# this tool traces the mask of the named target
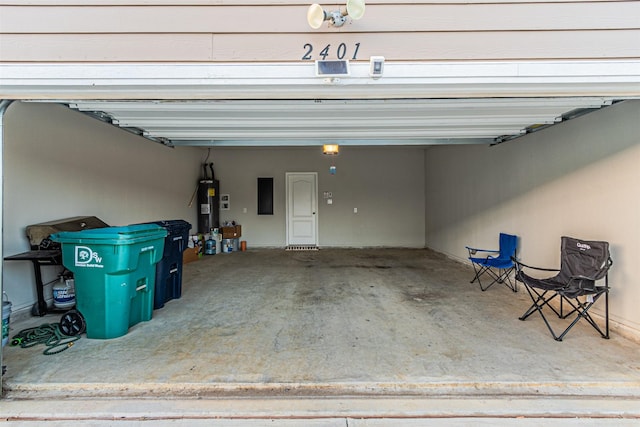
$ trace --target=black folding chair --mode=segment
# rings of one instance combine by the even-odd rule
[[[500,283],[504,284],[514,292],[517,292],[517,283],[511,277],[511,273],[515,270],[515,265],[511,258],[516,256],[517,240],[517,236],[504,233],[500,233],[499,240],[499,250],[494,250],[473,248],[468,246],[466,247],[469,253],[469,258],[474,268],[475,275],[470,284],[477,280],[482,291],[485,291],[495,283]],[[486,274],[492,280],[488,285],[482,286],[481,277]]]
[[[539,313],[555,340],[560,341],[582,318],[588,323],[605,339],[609,339],[609,308],[608,295],[609,291],[608,272],[613,263],[609,251],[609,243],[601,241],[586,241],[565,236],[561,238],[561,266],[559,270],[546,268],[532,267],[514,259],[516,267],[516,279],[524,284],[530,296],[533,303],[530,307],[519,319],[524,321],[535,312]],[[555,313],[560,319],[566,319],[574,315],[573,319],[560,335],[555,332],[544,313],[545,308]],[[605,299],[604,332],[589,312],[590,308],[604,295]],[[523,268],[541,271],[558,271],[556,275],[552,277],[541,279],[531,277],[524,272]],[[563,312],[565,303],[570,306],[568,313]],[[604,284],[597,285],[597,282],[604,278]],[[555,305],[550,304],[555,300]]]

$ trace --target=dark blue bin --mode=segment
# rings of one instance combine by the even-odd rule
[[[177,299],[181,298],[182,288],[183,252],[188,247],[189,231],[192,227],[191,224],[183,220],[165,220],[148,223],[158,225],[167,229],[167,235],[165,239],[164,250],[162,259],[156,265],[156,271],[154,301],[154,309],[158,309],[163,307],[165,303],[173,299]]]

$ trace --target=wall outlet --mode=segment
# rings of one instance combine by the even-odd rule
[[[247,212],[247,208],[245,208],[247,207],[243,208],[243,213],[246,214]]]
[[[358,208],[356,207],[353,208],[353,213],[356,214],[358,213]]]

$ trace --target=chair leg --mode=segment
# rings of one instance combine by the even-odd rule
[[[517,283],[510,277],[512,272],[514,271],[514,268],[504,269],[499,269],[497,274],[491,267],[483,266],[477,269],[474,263],[474,270],[476,273],[475,277],[469,282],[472,283],[477,280],[481,290],[485,291],[490,288],[493,284],[497,283],[501,283],[510,288],[513,292],[517,292]],[[480,276],[486,273],[493,279],[488,285],[484,286],[481,281]]]
[[[480,280],[480,278],[478,278],[478,282],[482,291],[486,291],[488,289],[494,284],[499,282],[500,280],[500,276],[495,273],[490,267],[486,267],[484,272],[490,276],[493,280],[489,284],[484,287],[483,286]]]
[[[506,269],[504,270],[503,275],[503,279],[502,283],[514,292],[517,292],[518,290],[517,286],[517,282],[514,277],[512,279],[511,273],[515,272],[515,267],[510,267],[512,268]]]
[[[488,270],[488,267],[482,266],[478,267],[477,268],[476,263],[472,263],[472,265],[474,269],[475,274],[474,278],[470,281],[470,283],[474,283],[477,279],[480,284],[480,276],[485,273],[486,270]]]
[[[529,308],[519,319],[523,321],[535,312],[539,313],[552,336],[557,341],[562,341],[565,335],[577,324],[580,319],[584,319],[600,334],[602,338],[609,339],[608,300],[608,288],[604,291],[593,295],[593,300],[590,302],[581,302],[576,298],[574,303],[568,298],[554,291],[548,291],[539,292],[525,283],[525,288],[528,292],[533,302]],[[559,318],[564,319],[575,313],[576,315],[570,324],[558,335],[552,328],[543,311],[544,306],[549,307]],[[605,332],[603,332],[599,326],[589,313],[589,309],[595,304],[602,294],[605,294]],[[559,295],[561,308],[559,311],[549,303]],[[564,300],[573,308],[570,312],[565,315],[562,311],[562,306]],[[547,298],[546,296],[550,292],[554,294]]]
[[[481,290],[485,291],[495,283],[497,278],[495,274],[489,266],[482,266],[476,267],[476,263],[473,263],[474,270],[476,274],[475,274],[474,278],[469,283],[473,283],[477,280]],[[487,286],[483,286],[481,279],[481,276],[486,273],[491,276],[495,279]]]
[[[568,331],[581,319],[583,319],[587,322],[605,339],[609,339],[608,299],[608,292],[604,291],[593,295],[593,300],[590,302],[582,302],[575,298],[575,305],[570,299],[565,298],[568,304],[569,304],[574,308],[571,312],[563,317],[564,319],[573,313],[577,314],[571,323],[556,340],[561,341]],[[605,332],[602,331],[600,327],[592,317],[588,311],[597,301],[604,292],[605,296]]]
[[[541,293],[525,284],[525,288],[532,300],[533,304],[529,308],[523,315],[519,317],[519,320],[526,320],[530,315],[536,311],[538,311],[544,316],[541,311],[545,305],[549,307],[559,318],[562,315],[554,307],[549,304],[552,300],[558,296],[558,294],[554,292],[550,297],[546,298],[545,297],[550,291],[546,290]]]
[[[559,340],[557,336],[553,330],[542,309],[545,305],[549,307],[558,314],[556,310],[549,303],[559,294],[555,293],[549,298],[545,299],[545,295],[550,291],[545,291],[541,293],[537,292],[536,290],[525,284],[525,288],[526,288],[533,302],[532,306],[518,319],[523,321],[527,319],[529,316],[535,312],[538,312],[542,318],[547,328],[555,340]],[[536,295],[534,298],[534,292]]]
[[[606,337],[608,340],[609,336],[609,294],[608,281],[608,277],[606,278],[605,301],[605,319]]]

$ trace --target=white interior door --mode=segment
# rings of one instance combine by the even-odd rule
[[[318,240],[317,203],[317,173],[314,172],[310,173],[286,173],[287,193],[287,245],[310,245],[317,246]]]

